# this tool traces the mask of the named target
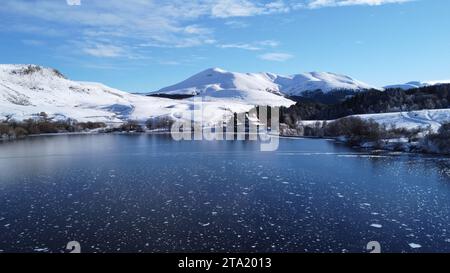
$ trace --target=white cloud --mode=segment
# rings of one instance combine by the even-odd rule
[[[276,47],[280,45],[280,42],[272,40],[263,40],[265,41],[261,41],[257,42],[259,45],[269,47]]]
[[[83,51],[89,55],[96,57],[105,57],[109,58],[114,57],[118,57],[122,56],[125,52],[126,51],[122,48],[117,46],[111,45],[99,44],[97,44],[92,46],[84,48]]]
[[[189,25],[184,28],[185,33],[190,34],[198,34],[200,35],[205,34],[210,34],[212,31],[210,29],[206,28],[196,25]]]
[[[240,21],[235,21],[240,18],[261,15],[286,13],[301,9],[334,6],[365,5],[376,5],[405,2],[410,0],[248,0],[193,0],[189,1],[181,0],[97,0],[83,1],[81,6],[77,8],[70,6],[81,4],[81,0],[41,0],[37,1],[21,0],[2,0],[0,6],[0,16],[4,14],[13,15],[21,15],[7,26],[0,26],[0,31],[23,31],[46,35],[53,33],[62,39],[66,39],[66,45],[77,44],[79,52],[100,57],[120,57],[134,55],[138,55],[140,50],[145,50],[149,47],[183,48],[217,44],[214,29],[207,25],[208,20],[215,20],[226,19],[225,24],[231,27],[247,27],[247,23]],[[231,42],[220,46],[226,48],[239,48],[249,50],[257,50],[261,48],[276,47],[277,43],[241,43]],[[90,46],[83,44],[87,40]],[[131,45],[126,48],[122,45]],[[34,20],[23,19],[27,17]]]
[[[71,6],[80,6],[81,4],[81,0],[66,0],[66,3]]]
[[[291,6],[290,4],[286,4],[284,1],[280,0],[278,1],[270,2],[264,6],[265,9],[265,13],[287,13],[287,12],[291,11]]]
[[[241,44],[226,44],[218,45],[218,47],[225,49],[231,48],[238,49],[242,49],[246,50],[255,51],[262,50],[262,48],[260,47],[255,46],[250,44],[246,44],[245,43]]]
[[[226,25],[232,28],[238,29],[241,28],[245,28],[249,26],[249,24],[245,22],[236,20],[232,20],[230,21],[226,21],[225,24]]]
[[[121,43],[132,42],[137,45],[141,44],[158,47],[186,47],[210,44],[214,39],[214,31],[195,22],[200,16],[211,16],[211,4],[203,5],[202,3],[212,3],[208,0],[196,0],[192,1],[172,0],[151,1],[137,0],[111,0],[107,1],[101,0],[92,0],[84,2],[80,8],[74,9],[64,1],[48,0],[33,1],[17,0],[2,0],[0,7],[0,13],[11,14],[17,14],[35,19],[35,21],[27,21],[29,26],[24,25],[23,30],[36,29],[41,29],[44,35],[49,25],[58,29],[67,36],[68,42],[77,36],[80,41],[88,40],[93,43],[105,38],[113,38],[116,48]],[[106,56],[119,54],[109,52]],[[92,52],[92,50],[83,50],[83,52]],[[18,19],[18,23],[22,24],[23,21]],[[72,37],[68,37],[69,32]]]
[[[263,8],[258,6],[252,2],[247,0],[222,0],[216,2],[212,7],[211,12],[211,16],[221,18],[236,17],[240,17],[251,16],[263,13]]]
[[[260,55],[259,58],[263,60],[269,61],[273,61],[282,62],[292,59],[294,56],[290,54],[284,53],[265,53],[267,54]]]
[[[309,2],[308,7],[311,8],[333,7],[345,6],[362,5],[376,6],[385,4],[402,3],[409,2],[413,0],[313,0]]]
[[[217,45],[217,47],[225,49],[241,49],[245,50],[254,51],[262,50],[266,48],[271,48],[279,46],[280,43],[278,41],[270,40],[266,40],[262,41],[258,41],[250,43],[237,43],[221,44]]]
[[[211,16],[218,18],[241,17],[245,17],[258,15],[278,13],[285,13],[291,11],[291,4],[286,4],[284,0],[279,0],[266,3],[262,3],[262,1],[238,0],[217,0],[215,1],[205,1],[203,4],[214,2],[211,8]]]

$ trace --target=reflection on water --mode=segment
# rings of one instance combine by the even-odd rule
[[[222,252],[226,251],[251,252],[364,252],[369,241],[380,241],[383,251],[400,252],[450,252],[450,158],[388,153],[370,153],[350,149],[327,140],[295,139],[281,139],[279,151],[261,153],[259,144],[254,142],[175,142],[167,135],[95,135],[90,136],[63,136],[31,138],[20,142],[1,143],[0,151],[0,251],[9,252],[26,251],[63,252],[68,241],[79,241],[84,252]]]

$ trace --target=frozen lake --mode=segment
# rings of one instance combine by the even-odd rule
[[[80,241],[83,252],[365,252],[368,241],[379,241],[384,252],[450,252],[450,158],[429,156],[388,153],[370,153],[351,149],[327,140],[299,139],[281,139],[279,151],[273,152],[260,152],[258,142],[239,141],[229,142],[176,142],[163,135],[89,135],[85,136],[61,136],[32,138],[15,142],[0,143],[0,252],[63,252],[68,241]]]

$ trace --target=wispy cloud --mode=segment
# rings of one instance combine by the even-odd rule
[[[249,26],[249,24],[243,21],[235,20],[229,20],[231,21],[226,21],[225,24],[226,25],[232,28],[238,29],[243,28],[245,28]]]
[[[81,0],[66,0],[66,3],[69,5],[73,6],[77,6],[81,5]]]
[[[79,48],[84,52],[91,55],[110,57],[119,57],[125,55],[116,48],[125,42],[156,47],[189,47],[210,44],[214,41],[213,30],[196,23],[196,19],[202,16],[212,16],[210,5],[202,5],[203,0],[191,1],[172,0],[153,1],[131,0],[127,1],[117,0],[111,0],[107,1],[97,0],[84,1],[80,6],[67,5],[66,1],[45,0],[35,1],[13,0],[3,0],[0,6],[0,13],[21,15],[17,18],[29,17],[35,21],[28,21],[29,26],[23,25],[20,29],[26,32],[38,31],[44,35],[48,27],[64,30],[68,42],[77,36],[80,42],[87,40],[93,43],[98,43],[107,38],[115,38],[107,48]],[[15,25],[23,24],[21,19]],[[134,52],[140,49],[133,48]]]
[[[334,7],[350,6],[359,5],[364,5],[375,6],[387,4],[402,3],[409,2],[413,0],[313,0],[309,2],[307,6],[310,8]]]
[[[265,41],[260,41],[256,43],[260,45],[262,46],[269,47],[276,47],[280,45],[280,42],[273,40],[263,40]]]
[[[163,65],[170,65],[174,66],[182,64],[178,61],[160,61],[159,63]]]
[[[95,57],[109,57],[107,58],[114,57],[118,57],[123,55],[124,53],[124,49],[120,47],[112,45],[110,45],[96,44],[95,46],[89,47],[84,48],[83,51],[88,54]]]
[[[45,45],[45,42],[41,40],[29,39],[26,39],[22,40],[22,43],[26,45],[33,46],[40,46]]]
[[[287,13],[304,9],[357,5],[377,5],[408,2],[409,0],[251,0],[160,0],[156,1],[134,0],[91,0],[87,1],[69,0],[42,0],[38,1],[20,0],[2,0],[0,7],[0,14],[17,15],[16,21],[8,24],[17,31],[59,35],[60,39],[65,39],[66,45],[78,45],[78,51],[92,56],[108,58],[116,58],[134,56],[138,55],[149,47],[180,48],[195,47],[210,45],[217,45],[222,48],[234,48],[254,51],[277,46],[274,42],[260,43],[243,43],[237,42],[221,43],[217,41],[216,32],[212,24],[204,25],[210,20],[224,20],[229,27],[246,27],[247,23],[238,20],[247,17]],[[0,26],[0,31],[12,31],[4,26]],[[27,17],[32,20],[22,20]],[[78,39],[74,44],[73,39]],[[85,41],[90,42],[86,46]]]
[[[271,48],[276,47],[280,44],[279,43],[278,41],[270,40],[266,40],[262,41],[258,41],[250,43],[236,43],[222,44],[218,44],[217,47],[225,49],[240,49],[252,51],[257,51],[262,50],[266,48]]]
[[[260,14],[264,11],[263,7],[259,6],[251,1],[245,0],[224,0],[216,2],[211,8],[211,15],[214,17],[220,18],[237,17],[241,17],[252,16]]]
[[[259,47],[249,44],[243,43],[241,44],[224,44],[218,45],[219,48],[228,49],[228,48],[241,49],[253,51],[263,50],[261,49],[263,48]]]
[[[283,62],[292,59],[294,56],[290,54],[286,53],[265,53],[267,54],[260,55],[259,58],[263,60],[270,61]]]

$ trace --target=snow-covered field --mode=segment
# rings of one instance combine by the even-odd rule
[[[450,109],[440,109],[436,110],[425,110],[406,112],[386,113],[382,114],[378,114],[356,115],[364,119],[372,119],[378,123],[387,125],[388,127],[393,126],[400,128],[405,128],[410,129],[421,128],[426,129],[424,128],[430,127],[433,131],[437,131],[441,126],[444,123],[450,122]]]
[[[384,113],[380,114],[373,114],[355,115],[352,117],[359,117],[366,120],[372,120],[380,124],[385,124],[388,128],[395,126],[396,128],[415,129],[426,129],[429,127],[436,132],[440,128],[442,124],[450,122],[450,109],[439,109],[435,110],[424,110],[405,112]],[[325,121],[309,120],[300,122],[304,125],[313,125],[318,122],[321,123]]]

